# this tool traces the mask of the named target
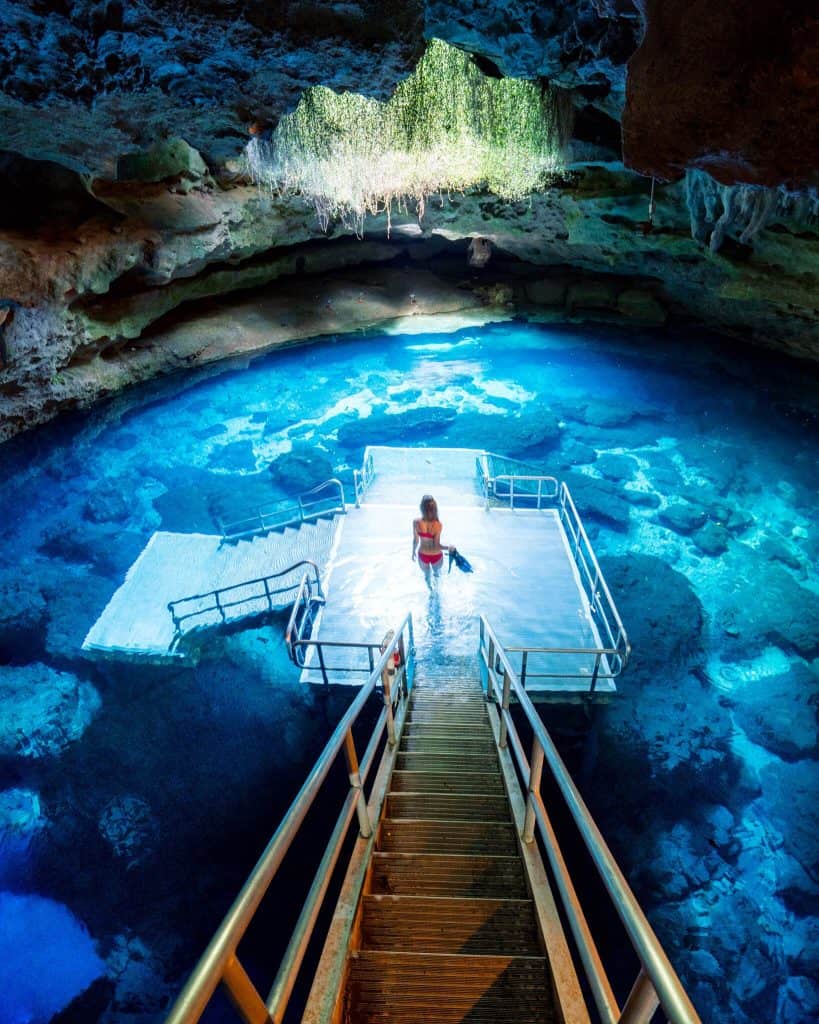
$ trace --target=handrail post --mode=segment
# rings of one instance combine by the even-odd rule
[[[595,657],[595,664],[592,676],[589,692],[592,693],[595,691],[597,683],[601,659],[601,655],[598,650]]]
[[[392,703],[392,692],[395,673],[394,655],[391,654],[381,673],[389,747],[394,748],[396,744],[395,726]],[[385,636],[380,648],[382,655],[394,644],[395,634],[391,629]]]
[[[266,576],[263,581],[265,594],[269,608],[272,612],[272,597],[270,593],[269,585],[269,581]]]
[[[652,982],[642,967],[636,979],[619,1018],[618,1024],[648,1024],[659,1005],[659,998]]]
[[[520,679],[521,684],[525,690],[525,685],[527,670],[528,657],[529,651],[525,649],[522,654],[521,670]]]
[[[505,749],[507,745],[507,727],[506,716],[508,713],[510,699],[511,685],[511,678],[508,669],[504,667],[504,679],[502,697],[498,745],[501,750]]]
[[[222,981],[232,1003],[245,1024],[271,1024],[272,1019],[265,1004],[242,965],[234,954],[228,960],[225,965]]]
[[[221,604],[220,594],[218,590],[214,592],[216,607],[220,614],[223,622],[226,622],[226,614],[224,609]]]
[[[529,843],[533,842],[536,816],[536,810],[535,803],[540,791],[540,787],[544,757],[544,750],[538,739],[534,736],[530,765],[528,792],[524,825],[522,838],[524,842]]]
[[[360,833],[363,838],[369,838],[372,834],[372,827],[362,787],[357,756],[351,729],[347,730],[344,741],[344,748],[351,788],[357,791],[356,807],[359,824]]]

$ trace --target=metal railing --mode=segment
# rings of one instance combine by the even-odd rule
[[[476,458],[478,475],[483,495],[488,508],[490,498],[507,502],[514,510],[516,498],[525,499],[526,507],[541,510],[552,507],[557,513],[580,584],[588,602],[588,609],[600,642],[597,646],[578,648],[534,647],[506,647],[507,653],[519,654],[521,662],[519,672],[522,683],[535,678],[589,678],[589,692],[595,691],[599,679],[612,679],[619,675],[627,664],[631,649],[626,631],[567,485],[550,476],[502,474],[492,476],[491,461],[496,459],[508,462],[516,462],[486,451]],[[530,665],[531,656],[565,656],[564,660],[584,655],[595,658],[591,672],[584,665],[582,671],[533,671]],[[498,488],[498,482],[506,482],[507,488]]]
[[[385,757],[392,757],[397,747],[396,721],[402,722],[412,678],[411,614],[406,616],[394,634],[386,634],[383,650],[368,679],[341,720],[245,884],[192,973],[166,1019],[166,1024],[195,1024],[203,1014],[219,984],[224,986],[238,1017],[253,1024],[281,1024],[353,819],[357,817],[359,836],[371,837],[380,817],[381,803],[368,807],[364,789],[386,731]],[[350,786],[267,999],[263,999],[240,961],[237,950],[330,771],[343,749]],[[352,730],[378,684],[383,686],[383,708],[372,732],[364,755],[359,763]]]
[[[374,464],[373,455],[368,447],[364,454],[361,470],[353,470],[355,507],[360,509],[360,504],[364,495],[371,484],[374,477]]]
[[[216,523],[219,528],[224,542],[233,541],[297,523],[301,524],[331,513],[346,513],[346,505],[343,485],[339,479],[332,478],[301,494],[294,498],[284,498],[257,508],[247,516],[237,520],[226,521],[220,517],[216,517]],[[322,497],[315,496],[331,489],[332,494]]]
[[[299,585],[295,580],[284,586],[275,587],[270,584],[308,565],[312,571],[312,579],[306,573],[302,578],[301,582],[307,579],[314,600],[324,598],[318,566],[311,560],[303,559],[277,573],[169,602],[167,606],[173,621],[175,634],[180,635],[187,630],[182,626],[188,622],[187,628],[205,628],[221,625],[247,616],[270,612],[283,605],[274,602],[275,596],[291,592]],[[190,625],[191,620],[204,617],[205,621]],[[245,606],[241,615],[234,614],[233,610]],[[187,606],[190,610],[184,611]]]
[[[508,500],[511,508],[519,506],[542,508],[546,502],[553,502],[558,495],[559,483],[554,476],[531,472],[521,473],[502,472],[494,473],[493,462],[498,462],[520,466],[526,470],[535,470],[533,465],[489,452],[482,452],[476,459],[476,467],[480,489],[487,508],[492,498],[501,501]]]
[[[647,1024],[660,1004],[670,1024],[699,1024],[700,1019],[592,817],[503,648],[485,617],[480,618],[480,656],[485,665],[488,696],[499,704],[498,748],[505,751],[510,745],[527,795],[522,841],[530,845],[534,841],[537,828],[594,1002],[603,1024]],[[592,934],[541,794],[541,775],[546,764],[598,872],[612,905],[620,919],[641,967],[624,1007],[619,1006]],[[514,693],[534,735],[528,761],[509,708]]]

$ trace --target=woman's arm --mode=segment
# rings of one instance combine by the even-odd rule
[[[450,545],[446,545],[441,543],[442,524],[439,521],[437,531],[437,541],[439,548],[443,551],[448,551],[455,550],[454,546]]]
[[[418,521],[419,520],[415,519],[412,524],[413,529],[412,550],[412,560],[415,561],[416,559],[416,549],[418,545],[419,541],[418,535]]]

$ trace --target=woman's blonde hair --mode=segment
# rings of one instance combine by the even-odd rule
[[[432,495],[424,495],[420,502],[420,510],[423,517],[428,521],[432,521],[437,520],[438,516],[437,503]],[[430,510],[431,514],[429,517],[426,510]]]

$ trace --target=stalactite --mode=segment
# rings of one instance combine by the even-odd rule
[[[812,189],[796,193],[780,188],[773,189],[744,184],[722,185],[705,172],[690,169],[686,172],[685,193],[691,224],[692,237],[699,243],[708,245],[712,253],[718,253],[728,235],[735,236],[743,245],[751,245],[760,232],[774,221],[788,220],[807,227],[819,223],[819,191]]]

